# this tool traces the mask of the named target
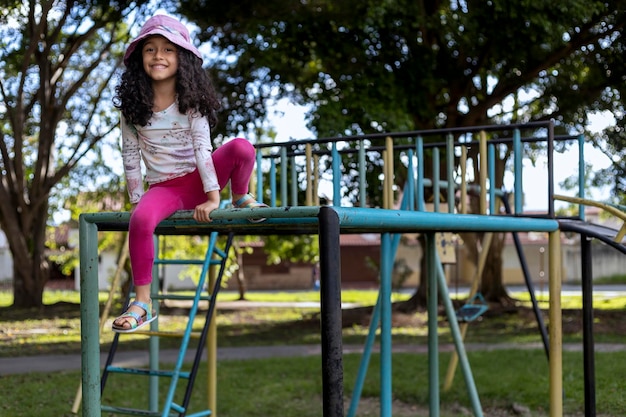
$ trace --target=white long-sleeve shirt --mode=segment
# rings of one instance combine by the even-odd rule
[[[121,120],[122,140],[122,156],[128,191],[131,203],[137,203],[144,193],[144,182],[141,167],[142,159],[146,169],[145,181],[150,185],[180,177],[192,172],[197,168],[201,177],[205,193],[211,191],[220,189],[212,157],[212,146],[210,138],[210,128],[207,118],[196,113],[180,114],[176,101],[165,110],[154,113],[147,125],[142,127],[127,124],[123,116]]]

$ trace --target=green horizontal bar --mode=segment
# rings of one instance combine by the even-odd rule
[[[177,373],[173,371],[165,371],[144,369],[132,368],[110,366],[106,368],[109,372],[140,375],[150,376],[169,377],[174,377]],[[179,372],[178,374],[180,378],[189,379],[191,373],[187,372]]]

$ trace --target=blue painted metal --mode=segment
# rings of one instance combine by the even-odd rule
[[[283,146],[281,149],[280,167],[281,167],[280,181],[281,189],[281,206],[288,206],[288,180],[288,167],[287,148]]]
[[[437,256],[437,249],[434,233],[426,233],[426,240],[425,250],[427,273],[427,286],[428,334],[429,385],[429,408],[431,417],[438,417],[440,413],[439,363],[438,322]]]
[[[333,206],[341,206],[341,180],[342,176],[341,167],[341,157],[338,151],[337,143],[333,141],[332,146],[331,157],[332,159],[331,163],[332,167],[333,183]]]
[[[523,166],[523,155],[521,137],[519,129],[515,129],[513,133],[513,147],[514,169],[514,206],[515,214],[520,214],[523,210],[523,174],[522,170]]]
[[[271,193],[270,200],[270,204],[268,204],[272,207],[276,207],[277,186],[276,183],[276,162],[274,158],[271,159],[270,172],[270,178],[269,176],[270,184],[270,189]]]
[[[407,183],[404,190],[404,193],[408,202],[407,210],[414,211],[416,208],[416,179],[414,155],[414,150],[409,148],[408,153],[408,164],[407,169],[408,173],[407,178]]]
[[[496,232],[525,231],[550,232],[558,229],[558,222],[552,219],[534,218],[511,218],[503,216],[496,216],[465,214],[431,213],[427,212],[412,212],[400,210],[384,210],[370,208],[338,207],[333,209],[339,214],[342,231],[353,231],[372,232],[378,230],[383,230],[391,232],[416,232],[439,231],[475,231]]]
[[[489,198],[489,214],[494,215],[499,214],[496,212],[497,202],[496,198],[495,175],[495,144],[488,144],[488,176],[489,186],[488,190]]]
[[[359,207],[367,207],[367,201],[366,186],[367,188],[366,179],[366,159],[365,144],[363,139],[358,142],[358,157],[359,165],[358,163],[359,173]]]
[[[424,159],[423,138],[419,135],[416,140],[417,167],[417,193],[416,198],[418,207],[417,210],[420,211],[425,211],[424,184],[425,173],[424,172]]]
[[[381,238],[380,297],[381,306],[380,323],[381,330],[380,335],[380,411],[380,417],[392,417],[392,355],[391,326],[392,313],[391,308],[391,284],[393,265],[395,254],[391,252],[391,237],[389,233],[382,233]]]
[[[263,154],[261,151],[257,151],[256,154],[256,197],[257,201],[263,203],[264,199],[263,192],[263,169],[262,171],[263,163]]]
[[[465,348],[462,335],[460,329],[449,293],[443,268],[438,256],[435,262],[437,266],[438,288],[446,313],[456,351],[465,381],[475,417],[482,417],[483,413],[475,383]]]
[[[291,156],[290,161],[291,183],[291,206],[298,206],[298,186],[296,164],[296,158]]]

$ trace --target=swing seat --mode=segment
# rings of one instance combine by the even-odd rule
[[[483,314],[488,310],[488,305],[484,299],[481,293],[476,293],[469,301],[456,311],[457,320],[460,322],[469,322],[473,321],[479,317]]]

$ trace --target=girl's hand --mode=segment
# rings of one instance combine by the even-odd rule
[[[219,207],[220,200],[219,195],[219,191],[215,191],[207,193],[208,200],[206,202],[199,205],[195,208],[193,217],[195,221],[202,222],[211,222],[210,213],[215,209]]]

